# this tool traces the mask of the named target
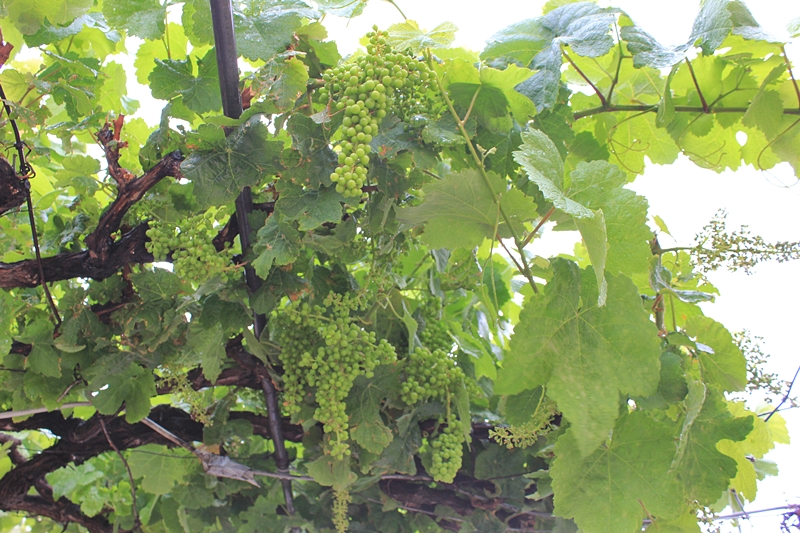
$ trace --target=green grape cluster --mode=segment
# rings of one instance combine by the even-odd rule
[[[360,196],[367,177],[371,148],[370,144],[384,118],[390,109],[404,117],[416,112],[423,112],[435,102],[435,85],[430,83],[432,75],[427,65],[407,53],[396,53],[386,44],[388,34],[375,28],[368,35],[367,54],[350,63],[330,69],[323,74],[324,86],[318,90],[319,101],[327,104],[335,112],[344,114],[340,131],[342,138],[337,144],[339,165],[330,177],[339,193],[352,197]]]
[[[423,300],[419,306],[420,313],[424,321],[424,328],[419,331],[418,336],[423,345],[433,351],[438,350],[446,352],[451,352],[453,345],[453,340],[449,332],[446,324],[442,319],[442,305],[441,300],[432,296]]]
[[[450,393],[465,382],[465,375],[462,369],[456,366],[455,360],[442,350],[431,351],[425,348],[417,348],[404,359],[402,368],[406,378],[401,389],[401,398],[406,404],[411,405],[430,399],[446,399]]]
[[[210,210],[205,213],[189,217],[173,224],[158,221],[150,222],[146,235],[149,239],[145,246],[148,252],[153,254],[155,261],[165,261],[170,255],[173,263],[173,271],[182,278],[201,283],[218,275],[227,280],[237,269],[232,265],[233,251],[227,243],[223,252],[218,252],[211,242],[218,230],[215,226],[215,210]]]
[[[535,444],[540,436],[548,432],[552,429],[551,423],[553,418],[557,412],[557,405],[555,402],[543,395],[535,411],[531,416],[530,420],[520,425],[514,425],[507,427],[498,427],[489,431],[489,437],[498,443],[507,447],[508,449],[529,447]]]
[[[351,453],[346,442],[349,422],[344,401],[348,395],[355,379],[361,374],[371,378],[376,365],[390,363],[396,359],[394,348],[384,339],[378,340],[375,333],[363,330],[351,315],[352,311],[362,310],[357,298],[330,293],[326,298],[323,306],[303,304],[285,308],[277,312],[273,320],[275,341],[282,347],[280,357],[284,371],[284,384],[283,397],[286,410],[291,414],[300,412],[300,405],[308,388],[314,392],[317,404],[313,419],[322,423],[324,432],[330,435],[328,452],[340,459]]]
[[[337,533],[345,533],[349,527],[349,520],[348,511],[349,505],[352,499],[349,490],[345,489],[341,490],[333,490],[333,504],[332,508],[333,514],[333,522],[336,529]]]
[[[451,483],[454,479],[462,464],[464,435],[453,424],[449,424],[441,431],[431,443],[432,451],[432,464],[429,470],[430,475],[438,482]]]

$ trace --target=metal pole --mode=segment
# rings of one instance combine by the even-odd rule
[[[210,0],[210,4],[223,111],[226,117],[239,118],[243,112],[239,87],[238,55],[236,48],[232,5],[231,0]],[[267,407],[270,433],[275,447],[275,459],[277,470],[283,474],[288,474],[289,461],[281,428],[276,388],[269,377],[262,377],[261,381]],[[236,200],[236,214],[242,251],[246,253],[250,246],[250,227],[248,217],[253,209],[250,187],[245,187]],[[287,479],[281,479],[285,499],[287,512],[290,516],[295,514],[291,481]],[[245,279],[251,294],[258,290],[262,283],[250,265],[245,268]],[[254,313],[254,331],[256,338],[260,337],[266,326],[266,316]],[[292,528],[294,532],[300,528]]]

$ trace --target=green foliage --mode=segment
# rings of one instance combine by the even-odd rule
[[[698,166],[718,172],[747,165],[766,170],[782,163],[800,169],[799,99],[783,46],[763,32],[741,0],[705,0],[684,43],[664,46],[618,9],[567,0],[548,1],[543,16],[515,23],[494,35],[480,54],[451,47],[457,29],[447,21],[427,32],[412,20],[368,32],[361,51],[343,58],[324,26],[328,16],[354,17],[364,13],[365,0],[234,0],[233,22],[242,74],[237,86],[246,109],[238,118],[220,115],[220,76],[208,1],[7,0],[0,10],[4,38],[15,46],[0,76],[11,112],[37,176],[28,180],[53,313],[40,282],[26,210],[9,210],[0,217],[0,404],[10,415],[2,419],[0,530],[62,531],[52,518],[29,519],[20,513],[69,518],[68,531],[345,531],[411,532],[536,530],[635,533],[649,519],[648,531],[698,531],[698,514],[729,501],[754,500],[761,477],[776,470],[763,456],[789,436],[779,414],[766,419],[737,402],[756,390],[780,396],[784,383],[764,370],[761,349],[704,315],[699,305],[718,294],[702,274],[721,267],[748,272],[761,261],[797,259],[798,243],[769,243],[743,229],[730,232],[722,213],[699,232],[695,246],[663,251],[649,226],[648,201],[626,188],[650,163],[671,164],[681,153]],[[543,258],[538,239],[543,226],[581,237],[573,257]],[[158,124],[123,117],[139,110],[133,81],[163,103]],[[269,415],[277,415],[285,438],[273,438]],[[0,129],[4,146],[16,144],[11,127]],[[0,200],[11,177],[1,175]],[[158,424],[178,439],[151,431]]]

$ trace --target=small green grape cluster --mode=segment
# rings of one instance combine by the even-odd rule
[[[432,451],[432,464],[429,470],[430,475],[438,482],[448,483],[452,483],[458,471],[461,467],[462,463],[463,448],[464,436],[454,424],[449,424],[431,441]]]
[[[509,449],[530,447],[535,444],[540,436],[548,432],[552,429],[551,423],[558,410],[555,402],[543,395],[535,411],[531,416],[530,420],[520,425],[505,427],[498,427],[489,431],[489,437],[498,443],[505,446]]]
[[[318,90],[319,101],[327,104],[336,112],[344,112],[341,128],[342,139],[338,144],[338,166],[330,178],[336,186],[336,191],[347,197],[358,197],[367,178],[372,139],[377,134],[380,124],[390,109],[405,114],[424,109],[435,90],[429,82],[432,75],[427,65],[406,53],[396,53],[386,44],[387,34],[376,27],[366,35],[369,39],[368,54],[359,58],[351,64],[340,65],[323,73],[324,86]]]
[[[448,394],[464,383],[465,377],[463,370],[456,365],[455,360],[442,350],[436,350],[432,352],[426,348],[417,348],[404,359],[402,368],[406,378],[401,389],[401,398],[406,404],[411,405],[430,399],[445,399]]]
[[[351,453],[346,442],[349,423],[344,400],[348,395],[355,379],[360,375],[372,377],[374,368],[380,364],[387,364],[397,359],[394,349],[385,339],[378,340],[375,333],[363,330],[351,315],[351,311],[362,310],[357,298],[330,293],[326,298],[323,306],[311,306],[306,303],[281,309],[273,319],[275,341],[282,347],[280,356],[284,371],[284,405],[290,414],[298,414],[307,386],[315,391],[317,406],[313,418],[323,424],[324,433],[331,434],[329,453],[340,459]]]
[[[173,271],[181,277],[199,283],[218,275],[227,280],[237,269],[232,265],[233,251],[227,242],[223,252],[218,252],[211,242],[217,231],[214,226],[215,218],[215,210],[210,210],[205,213],[189,217],[173,224],[158,221],[150,222],[146,235],[149,239],[145,246],[148,252],[152,253],[155,261],[165,261],[170,255],[173,262]]]
[[[333,491],[333,504],[332,508],[333,514],[333,522],[336,529],[337,533],[345,533],[349,527],[349,517],[348,515],[349,505],[352,499],[349,490],[345,489]]]
[[[442,319],[442,304],[440,299],[432,296],[424,299],[419,306],[421,316],[425,321],[424,328],[419,331],[418,336],[423,345],[433,351],[438,350],[449,352],[453,349],[453,340],[449,332],[446,324]]]

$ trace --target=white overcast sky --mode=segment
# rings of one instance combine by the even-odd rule
[[[758,172],[751,167],[721,174],[699,168],[682,158],[671,166],[651,166],[630,188],[647,197],[650,203],[650,214],[662,216],[677,241],[673,243],[664,235],[662,245],[691,245],[695,234],[722,208],[727,209],[729,229],[748,224],[752,232],[772,241],[800,241],[800,187],[792,169],[785,164],[768,172]],[[714,304],[704,305],[704,312],[734,331],[746,328],[764,339],[763,345],[772,358],[770,370],[789,380],[800,363],[794,316],[800,304],[800,263],[760,264],[753,274],[717,272],[708,276],[721,293]],[[459,28],[454,45],[480,51],[488,37],[513,22],[539,16],[543,0],[396,0],[408,18],[417,21],[422,28],[431,29],[445,21],[453,22]],[[679,44],[687,40],[700,0],[615,0],[601,3],[622,8],[637,23],[662,43]],[[760,483],[757,500],[744,508],[749,511],[800,503],[800,455],[797,444],[779,446],[766,457],[779,463],[780,475]],[[371,0],[361,16],[349,21],[330,17],[325,20],[331,38],[337,41],[343,54],[352,52],[358,45],[358,39],[376,23],[383,28],[402,20],[396,9],[387,1]],[[771,34],[788,41],[787,23],[800,15],[800,0],[745,0],[756,19]],[[750,521],[742,521],[740,529],[727,525],[724,530],[751,532],[780,531],[780,512],[753,515]],[[542,255],[571,251],[572,245],[561,235],[550,234],[535,252]],[[800,408],[782,413],[788,422],[793,443],[800,443]],[[800,43],[792,43],[786,49],[795,64],[795,76],[800,75]],[[795,392],[800,394],[800,382]]]

